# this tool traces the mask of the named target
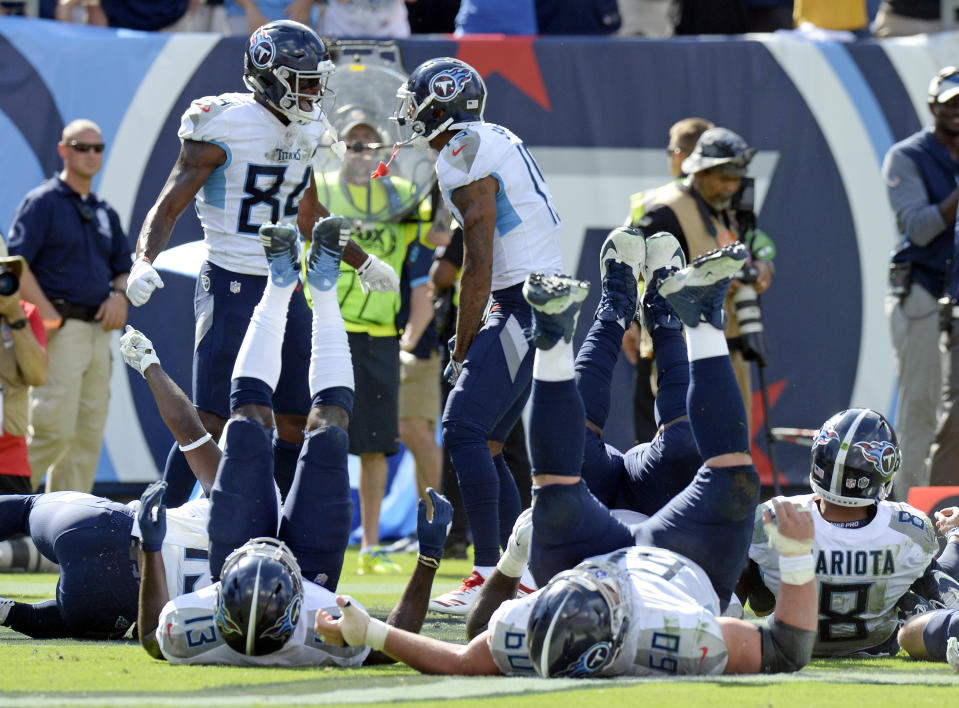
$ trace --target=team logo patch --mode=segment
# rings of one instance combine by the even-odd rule
[[[865,441],[855,443],[854,447],[859,449],[865,459],[869,461],[877,472],[886,478],[898,469],[900,461],[900,453],[896,446],[888,441]]]
[[[201,286],[204,291],[209,292],[211,285],[209,276],[205,275],[201,275]]]
[[[431,92],[438,100],[446,102],[451,100],[461,93],[465,86],[472,79],[470,70],[462,68],[454,68],[438,74],[431,79],[429,86]]]
[[[571,663],[563,675],[573,678],[591,675],[595,673],[603,667],[611,657],[612,653],[612,645],[608,642],[598,642],[585,651],[572,665]]]
[[[813,447],[828,445],[831,440],[839,440],[839,437],[832,426],[825,427],[820,430],[816,439],[813,444]]]
[[[241,289],[241,283],[238,281],[230,281],[229,289],[232,294],[236,294],[240,293]]]
[[[250,38],[250,44],[248,52],[251,62],[256,68],[263,69],[268,68],[272,65],[276,55],[276,48],[273,39],[261,29],[253,33]]]

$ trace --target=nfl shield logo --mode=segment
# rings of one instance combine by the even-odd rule
[[[211,283],[209,277],[206,275],[201,275],[201,285],[204,291],[209,291]]]
[[[238,281],[231,281],[229,287],[231,294],[238,294],[241,289],[241,283]]]

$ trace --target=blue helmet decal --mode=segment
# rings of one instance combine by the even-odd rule
[[[899,467],[901,455],[898,447],[890,442],[884,441],[867,441],[857,442],[854,446],[860,450],[864,458],[870,462],[878,473],[885,477],[894,473]]]
[[[471,82],[472,76],[471,72],[468,68],[462,67],[453,67],[436,75],[430,80],[429,87],[432,94],[440,101],[450,101],[462,92],[467,83]]]
[[[256,67],[262,69],[268,68],[272,65],[276,55],[276,46],[271,36],[260,28],[253,33],[250,38],[250,45],[248,51],[251,63]]]

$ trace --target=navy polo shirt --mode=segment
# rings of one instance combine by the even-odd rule
[[[80,305],[100,305],[110,294],[112,278],[129,271],[131,266],[131,250],[115,211],[92,193],[83,199],[57,175],[27,194],[18,208],[13,220],[8,241],[10,255],[20,255],[25,258],[48,299],[61,298]]]

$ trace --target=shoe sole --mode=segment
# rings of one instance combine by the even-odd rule
[[[569,310],[573,306],[583,302],[589,291],[589,283],[565,276],[547,276],[537,273],[533,273],[528,278],[523,287],[523,296],[531,306],[539,311],[549,315],[561,314]]]
[[[747,256],[745,248],[737,249],[731,249],[727,247],[709,252],[693,260],[691,264],[668,277],[660,284],[659,291],[663,296],[673,295],[685,288],[700,287],[708,287],[731,277],[740,270]]]
[[[639,232],[625,227],[621,227],[611,232],[602,245],[600,257],[600,274],[601,280],[605,278],[607,269],[607,261],[612,259],[630,266],[637,281],[643,272],[646,258],[646,244]]]
[[[686,266],[685,255],[677,239],[667,232],[658,232],[646,240],[646,259],[644,264],[643,273],[644,280],[648,283],[652,280],[654,273],[664,267],[679,270]]]

